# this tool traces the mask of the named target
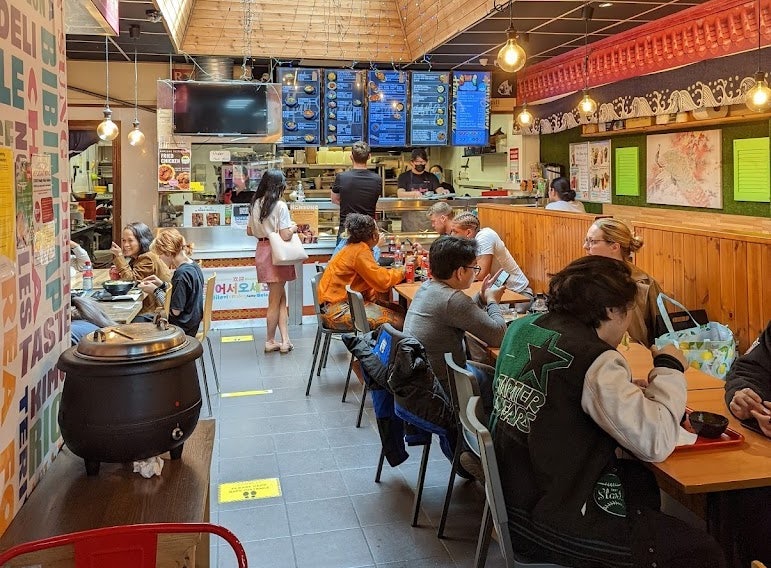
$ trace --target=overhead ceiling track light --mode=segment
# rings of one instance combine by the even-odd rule
[[[106,102],[103,111],[104,120],[97,126],[97,134],[101,140],[110,141],[114,140],[119,134],[118,126],[112,121],[112,112],[109,106],[109,56],[108,39],[105,35],[105,52],[106,74]]]
[[[578,106],[579,112],[589,118],[596,113],[598,107],[597,102],[592,99],[588,91],[589,60],[588,41],[588,24],[593,15],[593,7],[589,1],[582,7],[582,16],[585,22],[585,36],[584,75],[585,83],[583,92],[583,96]]]
[[[526,61],[526,54],[523,48],[519,45],[517,32],[513,26],[513,6],[514,0],[509,1],[509,26],[506,32],[507,36],[507,41],[498,53],[496,60],[497,65],[504,71],[509,72],[517,72],[522,69]]]
[[[758,0],[756,9],[757,15],[757,26],[758,46],[757,50],[758,56],[758,63],[755,78],[756,83],[745,95],[745,103],[748,108],[755,112],[763,112],[768,111],[771,106],[771,90],[766,79],[766,73],[761,70],[761,10],[760,1]]]

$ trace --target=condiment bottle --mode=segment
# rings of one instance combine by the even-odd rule
[[[82,283],[83,289],[87,291],[92,290],[93,286],[93,272],[92,265],[90,261],[86,261],[84,267],[82,275]]]

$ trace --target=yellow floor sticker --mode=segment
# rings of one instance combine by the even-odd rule
[[[224,503],[271,498],[281,496],[281,490],[280,483],[278,478],[267,478],[263,479],[259,479],[219,484],[219,502]]]
[[[225,336],[221,337],[221,343],[240,342],[253,341],[253,335],[239,335],[237,336]]]
[[[233,392],[221,393],[220,397],[225,398],[238,397],[258,395],[272,394],[274,390],[270,389],[265,390],[253,390]]]

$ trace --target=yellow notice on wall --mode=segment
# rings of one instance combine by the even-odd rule
[[[277,497],[281,496],[281,490],[280,483],[278,478],[267,478],[263,479],[259,479],[219,484],[219,502],[224,503],[263,499]]]
[[[771,198],[771,170],[769,164],[771,153],[769,146],[769,136],[760,138],[738,139],[733,141],[734,193],[735,201],[768,202]]]
[[[16,210],[14,186],[14,164],[13,151],[7,147],[0,147],[0,256],[5,256],[13,262],[16,258],[16,245],[15,224]]]
[[[221,337],[221,343],[240,342],[253,341],[253,335],[240,335],[238,336],[225,336]]]

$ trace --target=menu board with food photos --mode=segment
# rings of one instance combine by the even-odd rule
[[[282,145],[286,147],[302,147],[310,145],[319,145],[321,139],[320,94],[320,81],[321,73],[320,69],[278,68],[278,77],[282,87],[282,106],[283,140]]]
[[[491,72],[485,72],[471,71],[469,72],[453,72],[452,97],[452,146],[487,146],[489,142]]]
[[[449,97],[449,72],[411,72],[411,83],[410,142],[412,146],[438,146],[447,144]]]
[[[405,71],[392,71],[370,70],[367,74],[368,118],[368,143],[372,146],[407,146],[407,130],[406,123],[407,103],[408,75]]]
[[[324,138],[322,142],[329,146],[349,146],[364,139],[364,122],[365,72],[348,69],[333,69],[324,71],[325,82],[324,119]]]

